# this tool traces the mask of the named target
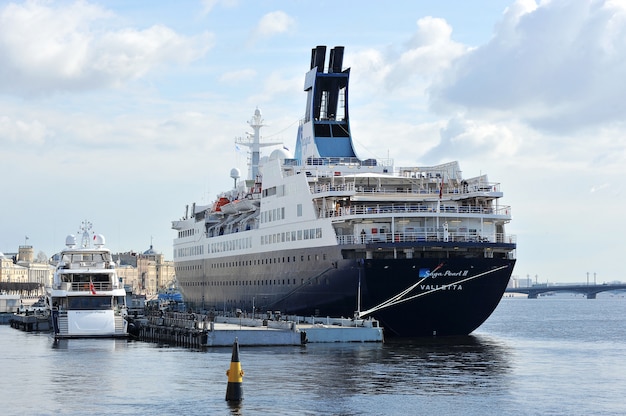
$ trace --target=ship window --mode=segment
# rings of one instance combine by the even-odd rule
[[[302,204],[297,204],[297,216],[300,217],[302,216]]]
[[[75,296],[73,297],[68,297],[68,309],[73,310],[106,310],[110,309],[112,305],[111,303],[112,299],[111,297],[95,296]]]

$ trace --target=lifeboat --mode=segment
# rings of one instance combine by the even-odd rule
[[[229,204],[230,201],[225,197],[220,197],[214,204],[212,210],[214,212],[218,212],[222,211],[222,207],[228,204]]]

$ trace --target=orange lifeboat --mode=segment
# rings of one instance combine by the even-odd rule
[[[227,197],[220,197],[214,204],[212,210],[214,212],[220,212],[222,207],[230,202]]]

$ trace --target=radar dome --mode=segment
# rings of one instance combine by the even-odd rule
[[[76,239],[74,235],[71,234],[67,236],[66,239],[65,243],[68,248],[71,248],[75,246],[76,244]]]
[[[238,179],[241,177],[241,173],[239,169],[236,168],[232,168],[230,172],[230,177],[234,179]]]
[[[98,234],[94,236],[94,245],[100,247],[104,245],[105,243],[105,239],[103,235],[99,234]]]
[[[284,148],[280,148],[282,149],[277,149],[271,152],[270,157],[269,155],[269,160],[273,160],[278,159],[283,163],[285,159],[289,159],[293,158],[293,157],[290,152],[286,149]]]

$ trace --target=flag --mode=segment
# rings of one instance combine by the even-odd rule
[[[94,285],[90,276],[90,281],[89,288],[91,292],[92,295],[95,295],[96,293]]]

